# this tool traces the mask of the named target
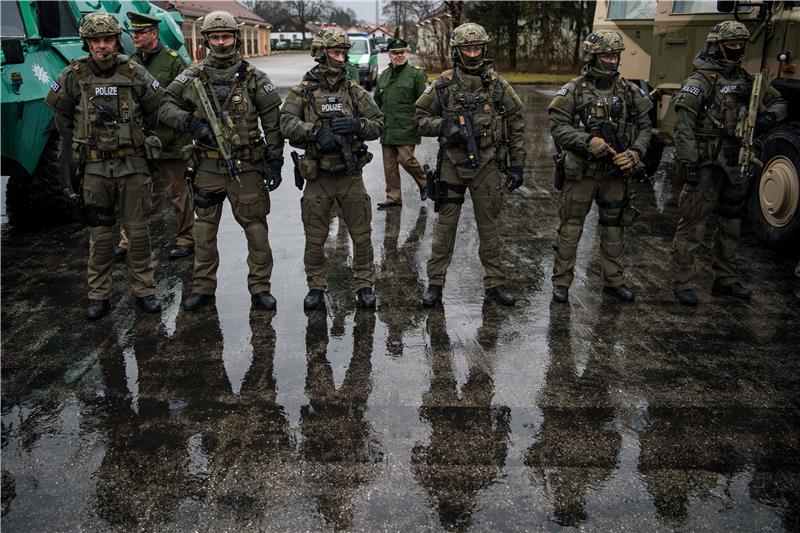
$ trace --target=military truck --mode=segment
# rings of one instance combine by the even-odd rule
[[[58,185],[58,172],[73,172],[70,141],[63,142],[55,128],[52,111],[44,102],[44,98],[59,72],[74,59],[86,55],[79,37],[79,20],[85,14],[104,10],[116,17],[124,28],[128,28],[127,12],[134,11],[161,18],[160,31],[161,41],[190,61],[180,29],[181,15],[177,12],[167,12],[145,1],[89,0],[47,1],[0,1],[0,35],[2,39],[2,54],[0,58],[2,73],[0,131],[2,146],[1,175],[10,177],[7,188],[7,205],[9,214],[23,220],[33,213],[36,221],[62,221],[68,214],[68,205]],[[128,33],[122,33],[123,48],[130,53],[135,49]],[[61,158],[62,151],[70,156]]]
[[[720,21],[734,19],[746,24],[751,34],[743,67],[752,72],[762,72],[769,83],[780,91],[789,104],[789,118],[762,138],[764,148],[759,157],[764,163],[761,174],[754,178],[748,203],[748,216],[754,233],[760,240],[772,243],[800,244],[800,45],[800,2],[654,0],[600,0],[596,5],[593,29],[612,29],[620,32],[624,38],[626,49],[623,53],[620,70],[623,76],[637,83],[650,94],[654,103],[653,122],[655,130],[651,149],[645,158],[649,175],[655,174],[664,145],[672,145],[675,116],[672,101],[682,82],[692,72],[692,61],[697,52],[704,48],[706,36],[711,27]]]

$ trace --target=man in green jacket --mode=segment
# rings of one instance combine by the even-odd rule
[[[388,44],[388,52],[391,65],[381,73],[374,95],[375,100],[384,115],[385,127],[381,140],[386,187],[386,201],[378,203],[378,210],[402,206],[400,175],[398,163],[413,177],[419,188],[422,200],[426,199],[426,180],[424,171],[414,155],[415,145],[419,145],[421,139],[415,128],[414,119],[415,102],[424,91],[427,84],[427,78],[424,71],[419,67],[408,64],[406,55],[407,51],[407,43],[401,39],[391,39]]]
[[[166,191],[176,213],[178,228],[175,245],[169,252],[169,259],[175,259],[191,255],[194,247],[194,219],[184,174],[186,167],[180,157],[180,151],[182,147],[191,143],[191,138],[185,133],[176,131],[160,124],[155,130],[156,136],[160,139],[162,146],[160,154],[154,154],[153,164],[164,180]],[[161,19],[134,12],[128,12],[127,16],[130,21],[130,32],[137,50],[130,59],[140,64],[157,80],[161,86],[165,87],[188,66],[178,53],[166,47],[160,42],[158,26]],[[125,231],[121,228],[120,241],[114,255],[121,261],[127,255],[128,241]]]

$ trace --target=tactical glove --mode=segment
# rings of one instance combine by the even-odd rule
[[[633,169],[640,164],[641,160],[638,152],[632,149],[628,149],[623,152],[616,155],[613,159],[613,163],[623,171],[627,171]]]
[[[453,145],[457,143],[461,140],[461,134],[460,129],[456,123],[451,119],[443,119],[440,125],[439,132],[440,136],[445,138],[448,144]]]
[[[767,133],[774,126],[777,121],[777,118],[775,114],[771,112],[764,112],[758,116],[756,123],[755,130],[755,136],[762,135],[760,134]]]
[[[599,137],[593,136],[588,140],[586,147],[587,151],[596,158],[602,158],[608,153],[609,147],[605,140]]]
[[[331,122],[334,133],[341,135],[349,135],[353,134],[360,135],[362,130],[362,125],[359,119],[349,117],[334,117]]]
[[[324,152],[331,152],[336,151],[337,147],[336,139],[333,134],[329,130],[322,128],[316,129],[315,136],[316,142],[320,150]]]
[[[694,187],[698,186],[700,182],[699,173],[699,168],[695,165],[685,165],[684,168],[684,182],[688,185]]]
[[[524,168],[520,166],[512,166],[507,169],[505,185],[508,191],[512,192],[523,184],[523,176]]]
[[[216,148],[217,144],[212,131],[207,122],[193,115],[188,115],[185,124],[186,131],[190,133],[194,139],[203,145]]]
[[[63,192],[70,206],[78,206],[80,202],[80,198],[75,192],[70,185],[69,187],[64,187]]]
[[[281,171],[283,164],[283,158],[278,159],[271,159],[266,161],[265,166],[265,183],[268,191],[272,192],[278,188],[282,181]]]

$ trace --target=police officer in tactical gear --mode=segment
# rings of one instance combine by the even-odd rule
[[[194,245],[194,237],[193,233],[194,219],[189,193],[185,178],[186,165],[181,159],[180,149],[191,142],[191,138],[184,132],[176,131],[162,125],[156,127],[155,132],[161,143],[160,153],[153,154],[152,162],[164,182],[167,194],[175,210],[178,224],[178,228],[175,245],[169,252],[169,259],[176,259],[188,256],[192,253]],[[135,12],[128,12],[130,32],[137,50],[130,59],[143,65],[162,87],[165,87],[188,66],[179,54],[165,46],[159,39],[159,19],[151,16]],[[115,256],[119,259],[124,259],[129,245],[123,228],[120,233],[120,241],[115,251]]]
[[[306,150],[300,159],[299,170],[305,182],[301,204],[302,218],[306,237],[304,261],[309,291],[303,303],[305,309],[314,309],[323,306],[326,283],[324,265],[324,246],[329,230],[331,211],[334,203],[338,204],[353,242],[353,264],[358,306],[368,308],[376,307],[376,300],[373,290],[375,275],[371,237],[371,200],[364,186],[361,169],[373,158],[363,142],[379,138],[383,130],[383,117],[375,102],[365,90],[349,77],[344,68],[350,43],[348,35],[337,29],[325,29],[313,39],[311,53],[318,64],[305,74],[300,84],[289,91],[281,111],[281,131],[291,145]]]
[[[415,118],[418,134],[438,137],[440,144],[440,186],[435,199],[439,207],[433,240],[431,259],[427,262],[428,286],[423,295],[423,305],[429,307],[440,304],[447,271],[452,257],[459,218],[466,191],[470,190],[480,242],[478,255],[485,270],[484,283],[486,297],[504,305],[514,305],[516,299],[505,289],[506,273],[501,263],[501,249],[497,220],[503,200],[502,185],[510,192],[522,185],[525,157],[522,103],[509,83],[493,70],[493,62],[486,57],[488,36],[484,28],[476,23],[465,23],[455,29],[450,43],[453,51],[454,68],[443,72],[417,100]],[[470,120],[473,126],[471,132],[463,126]]]
[[[189,132],[195,140],[194,148],[184,152],[196,174],[192,184],[195,215],[195,258],[192,292],[183,303],[184,308],[190,311],[215,302],[216,272],[219,265],[217,235],[224,199],[229,199],[234,217],[244,230],[248,245],[248,287],[254,309],[276,309],[276,299],[270,294],[273,259],[268,237],[267,215],[270,207],[269,192],[280,186],[283,161],[283,139],[279,132],[280,99],[276,88],[267,76],[247,62],[240,55],[240,35],[236,19],[227,11],[214,11],[205,16],[201,27],[204,43],[210,50],[209,56],[199,64],[189,67],[168,86],[159,117],[164,124]],[[199,80],[210,103],[226,144],[232,148],[232,162],[224,159],[203,108],[195,80]],[[259,120],[264,133],[259,130]]]
[[[694,72],[683,84],[675,100],[676,120],[674,136],[677,160],[683,172],[684,185],[679,198],[680,219],[677,226],[672,248],[673,286],[675,296],[679,304],[697,306],[698,300],[693,288],[698,253],[704,238],[707,222],[713,213],[717,215],[717,229],[714,242],[712,268],[715,275],[711,293],[716,296],[729,296],[745,300],[751,298],[751,291],[741,284],[734,265],[734,258],[740,234],[741,223],[748,190],[747,176],[742,174],[738,159],[741,142],[734,134],[737,122],[746,116],[753,76],[741,67],[750,33],[744,25],[736,21],[725,21],[714,26],[708,34],[705,49],[693,60]],[[787,116],[787,106],[777,90],[764,84],[762,106],[767,109],[759,115],[755,131],[763,132]]]
[[[579,77],[570,81],[559,90],[549,106],[550,130],[556,144],[564,153],[565,182],[559,196],[558,209],[560,218],[552,277],[554,301],[563,303],[569,300],[568,290],[573,281],[577,249],[586,217],[594,200],[599,205],[600,253],[605,292],[623,302],[634,301],[634,293],[626,287],[623,271],[624,243],[624,227],[632,224],[636,214],[631,204],[630,177],[644,168],[641,159],[647,150],[651,135],[650,112],[652,105],[645,92],[619,75],[618,68],[624,45],[620,34],[610,30],[598,30],[588,35],[582,46],[584,64]],[[610,144],[617,144],[616,151]]]
[[[422,68],[408,64],[406,54],[408,47],[403,39],[391,39],[388,44],[388,52],[391,65],[380,74],[374,96],[376,102],[384,115],[385,127],[381,140],[386,190],[386,200],[377,204],[379,210],[402,206],[400,173],[398,165],[403,167],[411,176],[418,186],[422,200],[427,199],[426,174],[414,154],[415,145],[420,144],[420,135],[415,131],[414,118],[414,103],[423,92],[427,84],[427,77]]]
[[[162,308],[155,297],[154,266],[151,256],[149,221],[152,185],[145,156],[145,131],[153,126],[163,90],[144,68],[120,53],[121,26],[113,16],[105,13],[92,13],[85,16],[80,23],[80,37],[89,56],[78,59],[65,67],[51,86],[45,100],[55,111],[55,122],[60,135],[73,139],[74,157],[79,163],[82,180],[83,213],[90,232],[90,250],[88,264],[89,303],[86,312],[87,319],[97,320],[108,312],[112,285],[111,275],[114,258],[113,227],[115,223],[115,206],[119,207],[121,223],[129,238],[128,270],[131,285],[138,304],[147,312],[158,312]],[[80,201],[70,184],[64,183],[65,193],[73,203]]]

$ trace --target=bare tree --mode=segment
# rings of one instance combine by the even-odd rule
[[[331,2],[326,0],[289,0],[283,3],[292,19],[293,26],[294,30],[301,32],[305,41],[306,28],[306,24],[320,19],[327,16],[331,11],[333,6]]]

